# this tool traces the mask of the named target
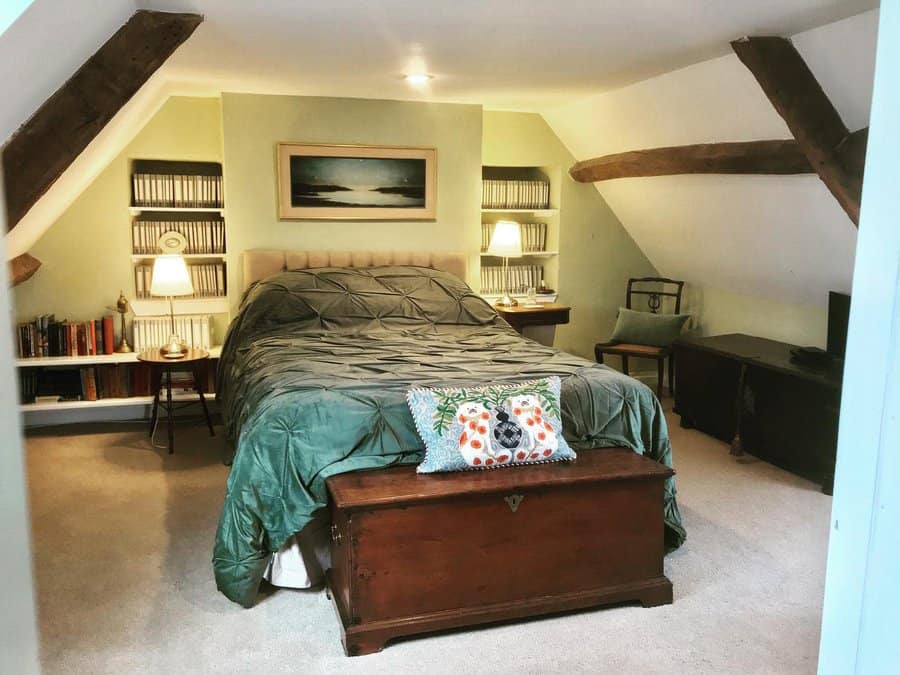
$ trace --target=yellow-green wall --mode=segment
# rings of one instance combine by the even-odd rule
[[[570,324],[558,327],[555,346],[593,360],[593,345],[611,335],[617,310],[623,303],[628,277],[656,274],[653,267],[625,230],[593,185],[576,183],[566,173],[575,160],[539,114],[487,111],[484,115],[483,164],[488,165],[554,166],[560,168],[561,184],[559,224],[559,301],[573,306]]]
[[[242,284],[240,252],[251,248],[464,252],[470,255],[470,280],[474,279],[479,244],[480,184],[482,121],[482,106],[354,99],[236,94],[225,94],[222,98],[228,234],[230,299],[233,309],[239,301]],[[433,147],[437,149],[437,220],[432,222],[280,221],[277,216],[276,147],[277,142],[299,142]]]
[[[108,306],[114,305],[120,290],[133,300],[134,286],[131,259],[131,218],[128,208],[131,193],[129,160],[136,158],[221,161],[222,149],[220,100],[216,98],[173,97],[168,100],[145,126],[38,241],[30,253],[43,263],[32,279],[14,288],[15,317],[19,321],[29,320],[40,314],[53,313],[58,319],[89,320],[109,313]]]
[[[744,333],[804,346],[816,346],[822,348],[826,347],[827,325],[827,298],[822,298],[821,307],[784,302],[759,296],[736,293],[711,287],[690,285],[685,288],[685,311],[696,317],[692,322],[692,327],[701,335],[713,335],[729,333]]]
[[[25,321],[45,312],[78,321],[106,314],[121,289],[133,299],[129,204],[130,190],[129,161],[135,158],[221,161],[224,167],[230,304],[233,312],[241,297],[241,251],[263,247],[356,250],[458,251],[470,255],[469,283],[478,288],[481,164],[555,167],[560,183],[559,287],[562,301],[573,305],[572,322],[557,331],[557,346],[592,359],[592,344],[610,334],[628,277],[655,271],[592,186],[573,183],[565,171],[575,161],[539,115],[509,112],[486,112],[474,105],[236,94],[225,94],[220,98],[172,97],[36,244],[31,253],[44,263],[35,276],[14,290],[16,320]],[[280,141],[437,147],[438,167],[437,220],[432,222],[279,221],[277,217],[275,145]],[[216,322],[216,341],[222,341],[227,317],[222,314]]]

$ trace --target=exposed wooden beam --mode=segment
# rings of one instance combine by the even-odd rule
[[[203,19],[200,15],[139,10],[58,90],[35,113],[9,140],[3,150],[3,160],[9,230],[13,228],[18,222],[122,107],[166,60],[193,32]]]
[[[642,177],[684,174],[793,174],[814,172],[795,140],[765,140],[767,141],[729,142],[666,147],[625,152],[582,161],[575,164],[569,172],[573,179],[579,182],[589,182],[628,177]]]
[[[12,259],[9,263],[9,276],[11,286],[16,286],[30,278],[38,269],[41,265],[41,262],[29,254],[25,253]]]
[[[847,170],[858,173],[861,177],[863,176],[867,146],[868,127],[850,133],[839,145],[836,150],[839,159]]]
[[[777,111],[782,116],[813,168],[854,222],[858,224],[863,172],[848,169],[837,150],[851,134],[803,59],[789,40],[778,37],[752,37],[733,41],[731,45],[736,54],[757,80]]]

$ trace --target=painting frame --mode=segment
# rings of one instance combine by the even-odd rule
[[[327,144],[296,142],[281,142],[276,144],[278,199],[278,216],[280,220],[344,220],[367,221],[436,221],[437,205],[437,152],[435,148],[400,146],[382,146]],[[308,158],[327,164],[329,159],[342,160],[388,160],[382,164],[390,173],[391,160],[424,160],[424,168],[420,168],[417,162],[402,162],[403,166],[414,167],[416,178],[424,178],[424,186],[415,188],[415,198],[396,193],[401,189],[396,187],[370,188],[371,192],[380,192],[383,200],[394,194],[397,201],[413,201],[411,205],[378,205],[355,204],[327,205],[338,193],[310,193],[308,184],[304,186],[306,197],[296,194],[297,172],[302,169],[302,159],[292,162],[292,158]],[[340,185],[328,185],[328,190],[338,190]],[[296,204],[297,200],[318,203]],[[334,167],[342,166],[335,161]]]

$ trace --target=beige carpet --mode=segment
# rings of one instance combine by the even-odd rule
[[[274,673],[604,673],[810,673],[815,672],[830,502],[814,485],[761,462],[738,463],[727,455],[727,446],[698,432],[680,430],[675,415],[670,415],[681,507],[688,533],[687,545],[666,559],[666,572],[675,587],[675,604],[657,608],[621,607],[398,641],[376,655],[348,659],[342,655],[335,615],[323,591],[269,591],[251,611],[232,604],[216,592],[209,561],[227,470],[220,462],[221,438],[211,439],[200,425],[177,428],[178,454],[172,457],[150,446],[142,426],[123,425],[31,432],[27,444],[42,660],[46,673],[179,673],[183,672]]]

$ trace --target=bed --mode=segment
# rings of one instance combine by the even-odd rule
[[[662,408],[650,388],[609,368],[524,339],[464,283],[465,257],[453,255],[250,251],[244,254],[244,297],[224,343],[218,371],[218,399],[234,456],[215,542],[213,563],[218,588],[230,599],[246,607],[252,606],[275,551],[287,555],[307,527],[321,531],[327,477],[344,472],[420,462],[423,450],[404,396],[411,386],[475,386],[491,382],[518,382],[556,374],[562,378],[561,407],[565,437],[576,450],[622,445],[672,467],[671,449]],[[664,512],[667,548],[678,548],[686,537],[677,505],[674,477],[666,481]]]

